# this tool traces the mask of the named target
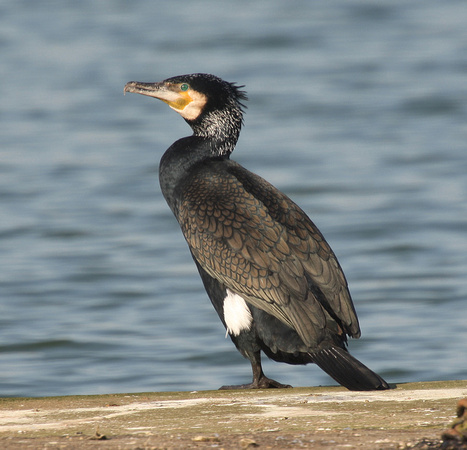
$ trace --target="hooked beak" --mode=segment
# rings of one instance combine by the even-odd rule
[[[178,85],[165,82],[148,83],[131,81],[124,86],[124,93],[128,92],[135,93],[152,97],[159,99],[168,104],[172,108],[178,112],[183,111],[187,105],[193,101],[193,99],[189,94],[189,92],[185,92],[180,90]]]

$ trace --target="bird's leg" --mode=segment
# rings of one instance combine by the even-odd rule
[[[248,389],[258,389],[281,388],[290,388],[293,386],[282,384],[265,376],[262,369],[260,350],[251,354],[251,352],[248,356],[252,367],[253,375],[253,379],[252,383],[248,384],[240,385],[232,385],[222,386],[220,390]]]

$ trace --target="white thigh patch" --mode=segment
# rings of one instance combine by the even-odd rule
[[[224,312],[224,318],[227,328],[227,333],[235,336],[239,335],[241,331],[250,329],[253,319],[250,311],[246,303],[243,298],[227,289],[227,294],[224,300],[223,308]]]

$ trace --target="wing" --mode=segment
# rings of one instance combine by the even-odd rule
[[[300,208],[287,197],[259,176],[253,174],[232,161],[226,165],[225,161],[221,164],[213,162],[213,166],[204,166],[187,181],[178,210],[178,217],[182,230],[194,256],[201,266],[212,276],[240,295],[248,302],[274,316],[297,331],[306,344],[312,347],[322,341],[329,320],[335,320],[342,331],[357,338],[360,333],[357,319],[344,275],[335,256],[317,228]]]

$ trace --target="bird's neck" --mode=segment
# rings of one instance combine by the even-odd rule
[[[166,151],[161,160],[159,170],[159,176],[162,192],[173,212],[177,215],[177,206],[178,191],[197,165],[209,160],[228,159],[234,149],[240,134],[242,123],[242,111],[235,102],[222,109],[214,109],[204,113],[195,120],[186,120],[194,132],[192,136],[183,138],[177,141]]]
[[[177,215],[177,207],[178,189],[189,176],[197,165],[209,160],[222,159],[228,159],[230,152],[222,155],[217,155],[215,151],[219,144],[216,140],[204,137],[194,135],[177,140],[166,152],[161,159],[159,167],[159,179],[162,192],[166,200],[173,212]]]
[[[212,156],[228,156],[233,151],[238,140],[242,124],[242,111],[237,107],[233,107],[220,110],[213,111],[205,114],[197,121],[188,122],[192,129],[195,137],[203,139],[210,146]]]

